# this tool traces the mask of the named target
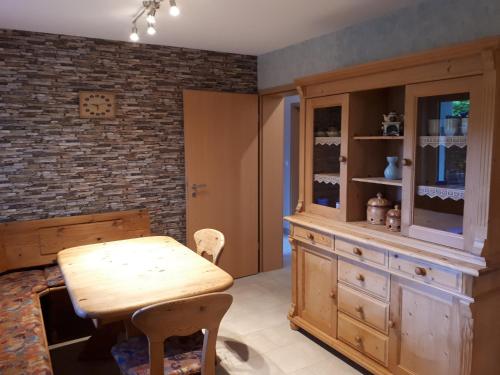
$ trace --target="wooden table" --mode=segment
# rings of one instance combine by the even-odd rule
[[[154,236],[75,247],[58,252],[58,260],[75,310],[79,317],[95,319],[103,323],[126,320],[138,309],[152,304],[181,298],[226,290],[233,284],[233,278],[227,273],[172,238],[163,236]]]

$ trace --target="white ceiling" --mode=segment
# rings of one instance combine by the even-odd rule
[[[258,55],[293,44],[380,16],[416,2],[418,0],[176,0],[182,14],[177,19],[168,15],[168,0],[164,0],[157,18],[157,34],[151,37],[145,34],[145,21],[141,20],[138,24],[141,28],[141,42],[201,49]],[[132,17],[139,8],[142,0],[0,0],[0,28],[15,29],[128,41]]]

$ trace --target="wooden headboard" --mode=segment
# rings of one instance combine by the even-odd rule
[[[0,272],[15,269],[49,264],[55,261],[58,252],[66,248],[88,244],[132,238],[150,235],[150,224],[148,212],[144,210],[135,210],[131,211],[111,212],[99,214],[54,218],[41,220],[0,223]]]

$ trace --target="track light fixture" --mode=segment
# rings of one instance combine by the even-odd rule
[[[143,15],[146,15],[147,28],[146,30],[148,35],[156,35],[156,30],[155,26],[156,22],[156,12],[160,7],[160,5],[163,0],[144,0],[141,7],[137,12],[132,20],[132,28],[130,36],[130,40],[133,42],[138,42],[140,38],[139,37],[138,31],[136,23]],[[180,10],[176,3],[176,0],[169,0],[169,6],[170,4],[169,12],[171,16],[176,17],[180,14]]]

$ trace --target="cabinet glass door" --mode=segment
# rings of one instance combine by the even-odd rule
[[[417,111],[417,142],[415,166],[415,188],[413,222],[416,225],[433,228],[463,236],[464,197],[467,153],[467,135],[470,105],[470,97],[468,92],[449,95],[440,95],[418,98]]]
[[[472,87],[467,84],[469,79],[444,81],[435,83],[416,85],[409,89],[414,95],[410,95],[413,107],[409,112],[415,137],[413,141],[414,158],[412,195],[410,199],[413,203],[410,221],[410,236],[416,237],[459,248],[463,248],[464,228],[464,217],[466,209],[466,182],[470,127],[475,125],[470,119],[472,100]]]
[[[343,140],[346,104],[346,96],[342,95],[308,100],[308,113],[308,133],[307,158],[307,174],[308,178],[306,190],[306,210],[329,216],[339,215],[342,210],[344,189],[342,185],[343,177],[343,158],[345,146]]]

